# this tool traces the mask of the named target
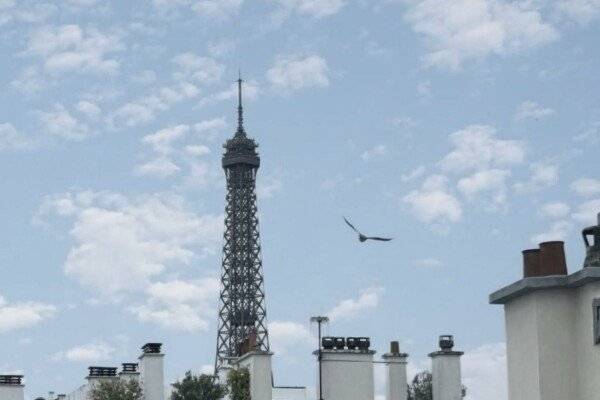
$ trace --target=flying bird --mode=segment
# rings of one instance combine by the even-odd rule
[[[367,236],[363,234],[354,227],[352,223],[350,223],[346,217],[343,217],[346,224],[359,235],[358,236],[360,242],[364,242],[368,240],[385,241],[390,241],[393,239],[391,238],[386,238],[374,236]]]

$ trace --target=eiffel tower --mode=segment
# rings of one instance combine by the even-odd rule
[[[215,376],[222,369],[227,367],[231,361],[250,349],[254,350],[269,351],[269,340],[267,328],[264,283],[257,212],[256,181],[257,172],[260,165],[260,160],[257,150],[258,144],[252,139],[247,137],[243,124],[242,87],[242,77],[238,81],[238,126],[235,135],[224,144],[225,151],[222,160],[227,183],[224,242],[222,260],[220,303],[215,368]]]

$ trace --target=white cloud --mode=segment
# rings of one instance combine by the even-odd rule
[[[600,194],[600,180],[591,178],[581,178],[574,181],[571,185],[571,189],[581,196],[586,196],[584,197],[592,196]]]
[[[550,108],[545,108],[541,106],[535,102],[529,100],[522,103],[518,108],[515,114],[515,120],[522,121],[520,120],[533,119],[538,120],[553,114],[554,110]]]
[[[548,241],[562,240],[566,239],[569,232],[572,229],[573,225],[571,222],[564,220],[560,220],[553,223],[550,227],[548,231],[544,232],[534,235],[531,239],[532,243],[536,244]]]
[[[179,125],[162,129],[152,134],[143,137],[141,141],[145,144],[151,145],[154,151],[161,154],[170,154],[173,150],[173,142],[174,142],[180,139],[189,132],[190,128],[188,125]]]
[[[68,111],[62,104],[55,104],[54,109],[50,111],[38,111],[38,115],[44,127],[45,131],[51,134],[64,139],[77,141],[85,139],[92,134],[92,132],[88,125],[82,122]]]
[[[208,57],[202,57],[190,52],[189,52],[179,54],[172,59],[172,62],[177,66],[177,70],[173,74],[174,78],[179,81],[194,82],[205,85],[212,84],[219,82],[221,79],[225,70],[224,66],[213,59]]]
[[[402,199],[404,203],[410,205],[412,213],[420,220],[427,223],[431,223],[442,224],[446,222],[458,222],[462,217],[462,208],[460,203],[456,197],[448,192],[448,183],[446,177],[439,175],[433,175],[427,178],[420,189],[412,191]]]
[[[101,108],[96,104],[90,101],[82,100],[77,103],[76,108],[78,111],[90,119],[94,120],[98,119],[101,114]]]
[[[165,157],[159,157],[145,163],[135,166],[134,174],[138,176],[148,176],[160,178],[166,178],[175,174],[181,170],[174,162],[169,159]]]
[[[523,162],[526,153],[524,144],[521,141],[500,139],[496,138],[496,131],[494,127],[483,125],[471,125],[450,135],[450,141],[455,148],[439,162],[440,167],[445,171],[456,172],[462,172],[475,169],[478,170],[488,168],[492,166],[505,166],[517,164]]]
[[[304,15],[316,18],[322,18],[337,14],[347,3],[343,0],[273,0],[279,4],[281,8],[278,13],[278,17],[281,18],[286,17],[293,13],[296,13],[300,15]]]
[[[564,218],[569,214],[570,210],[570,206],[564,203],[560,202],[553,202],[549,203],[545,203],[540,210],[542,215],[550,218]]]
[[[381,297],[383,293],[383,288],[379,287],[371,287],[361,291],[359,297],[355,299],[347,299],[342,301],[326,314],[332,322],[333,320],[352,319],[360,316],[368,310],[372,310],[378,306]]]
[[[274,177],[268,177],[262,178],[257,182],[256,192],[259,199],[268,199],[272,198],[279,192],[280,192],[283,186],[281,179]]]
[[[312,345],[316,340],[305,325],[289,321],[274,321],[268,324],[269,337],[272,349],[279,355],[285,355],[291,348],[295,348],[298,346],[306,347]]]
[[[29,302],[9,303],[0,295],[0,333],[3,333],[15,330],[23,329],[32,327],[47,319],[51,318],[55,315],[57,310],[55,306],[48,304],[37,302]]]
[[[368,161],[376,157],[382,156],[388,153],[388,150],[386,146],[382,144],[379,144],[367,150],[362,153],[361,157],[363,161]]]
[[[240,9],[243,3],[243,0],[201,0],[192,5],[192,9],[200,15],[209,18],[223,19],[237,13]]]
[[[467,396],[464,400],[506,400],[508,397],[506,346],[503,342],[494,344],[487,344],[477,348],[467,351],[462,359],[462,368],[463,382],[467,389]]]
[[[214,301],[218,296],[220,281],[214,278],[206,278],[198,281],[190,281],[176,280],[164,282],[157,282],[149,286],[146,290],[148,297],[146,304],[134,306],[128,309],[141,321],[154,323],[164,328],[171,330],[191,332],[201,330],[207,330],[210,322],[214,316]]]
[[[582,24],[589,24],[591,21],[600,17],[600,0],[560,0],[555,4],[558,10],[569,18],[574,20]]]
[[[220,118],[215,118],[207,120],[202,121],[194,125],[194,130],[198,133],[204,136],[211,138],[217,133],[221,131],[227,127],[227,123],[225,117],[218,117]]]
[[[440,260],[436,258],[422,258],[424,259],[419,259],[415,261],[416,266],[427,267],[431,267],[429,268],[436,267],[440,267],[444,265],[444,263]]]
[[[195,259],[205,254],[214,252],[221,239],[222,217],[213,215],[197,215],[189,210],[181,197],[153,195],[127,197],[118,193],[85,191],[46,197],[38,213],[38,219],[54,215],[72,220],[73,224],[69,232],[74,243],[67,256],[64,266],[65,273],[83,285],[103,294],[113,294],[121,292],[144,290],[151,282],[165,271],[188,265]]]
[[[91,343],[74,347],[70,349],[56,353],[53,358],[56,361],[66,360],[73,362],[94,362],[110,360],[114,353],[115,349],[107,343],[101,342],[94,342],[96,343]]]
[[[326,87],[330,85],[329,72],[329,68],[326,61],[321,56],[313,55],[305,57],[294,55],[292,56],[281,56],[276,59],[274,66],[267,71],[267,79],[275,90],[282,90],[285,92],[290,92],[312,87]]]
[[[504,56],[522,51],[554,41],[560,36],[555,28],[543,20],[541,13],[533,7],[535,2],[511,2],[503,0],[458,0],[454,1],[438,0],[408,0],[410,7],[404,18],[412,25],[413,30],[426,38],[431,49],[424,58],[425,65],[454,69],[459,69],[467,60],[479,60],[492,55]]]
[[[165,86],[148,95],[129,102],[120,107],[110,116],[109,120],[111,124],[122,123],[128,126],[136,126],[153,121],[159,112],[169,110],[172,106],[185,100],[196,98],[200,94],[200,89],[194,84],[187,82],[183,82],[170,86]]]
[[[40,71],[38,66],[33,65],[24,68],[19,75],[19,77],[11,81],[11,86],[17,90],[23,93],[28,94],[33,94],[38,92],[42,90],[48,83],[50,79],[44,76]]]
[[[186,152],[191,155],[197,157],[199,157],[210,154],[211,152],[210,148],[204,145],[189,145],[185,147]]]
[[[592,199],[594,200],[587,201],[577,207],[577,210],[573,214],[573,218],[578,221],[588,226],[595,225],[598,223],[597,214],[600,213],[600,199]]]
[[[529,166],[531,175],[529,180],[524,182],[517,182],[514,186],[516,191],[520,193],[527,193],[534,192],[546,187],[550,187],[556,185],[559,180],[559,169],[557,165],[542,163],[535,163]]]
[[[458,182],[457,187],[466,197],[471,199],[475,196],[485,192],[491,192],[493,197],[492,198],[493,203],[500,205],[505,204],[506,200],[506,181],[510,175],[510,171],[498,169],[490,169],[476,172],[472,175],[462,178]]]
[[[30,148],[33,144],[30,139],[18,131],[12,124],[8,123],[0,123],[0,151],[9,150],[20,150]]]
[[[27,47],[26,54],[37,56],[42,58],[44,69],[49,73],[82,72],[104,73],[113,74],[118,71],[120,64],[116,58],[111,58],[113,53],[123,50],[124,46],[118,35],[110,33],[104,33],[95,28],[82,28],[78,25],[64,25],[56,27],[49,26],[38,29],[30,36]]]
[[[410,171],[409,173],[401,175],[401,181],[404,182],[408,182],[418,178],[422,176],[426,171],[426,167],[424,166],[420,166]]]

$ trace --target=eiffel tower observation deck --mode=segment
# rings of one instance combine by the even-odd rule
[[[238,81],[239,96],[238,111],[238,126],[234,137],[226,141],[222,161],[227,183],[224,242],[222,260],[220,303],[215,369],[216,374],[233,360],[249,350],[269,351],[269,341],[267,328],[264,283],[262,267],[256,192],[256,178],[260,160],[257,150],[258,144],[252,139],[247,137],[243,123],[242,82],[241,77]]]

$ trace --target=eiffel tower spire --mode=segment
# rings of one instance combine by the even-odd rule
[[[238,125],[236,133],[236,136],[240,136],[245,137],[246,135],[245,130],[243,124],[243,115],[242,92],[242,87],[243,81],[241,77],[241,71],[237,82],[238,84]]]
[[[227,367],[231,360],[240,356],[250,349],[255,350],[270,351],[267,327],[264,284],[262,269],[261,249],[257,211],[256,178],[260,162],[256,142],[247,136],[243,126],[242,82],[241,77],[238,81],[238,127],[235,135],[224,144],[225,151],[222,160],[227,183],[224,241],[222,259],[220,303],[215,368],[216,375],[223,368]]]

